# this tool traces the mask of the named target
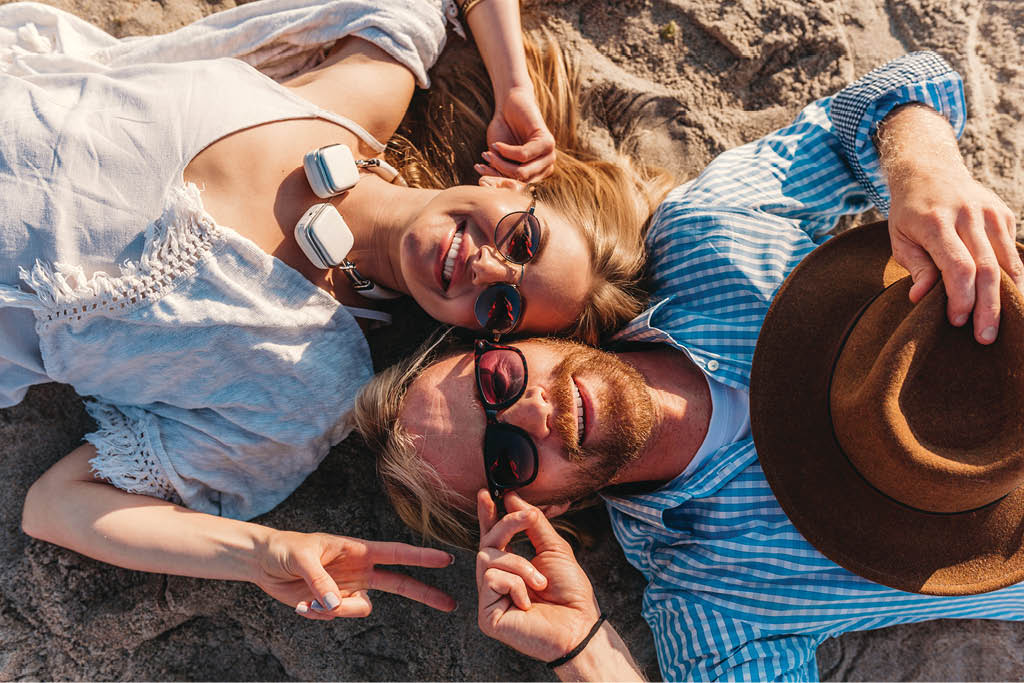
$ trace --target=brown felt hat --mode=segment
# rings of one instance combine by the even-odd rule
[[[752,368],[750,405],[753,437],[765,475],[779,503],[801,534],[830,560],[867,579],[904,591],[940,595],[963,595],[993,591],[1024,579],[1024,299],[1004,272],[1001,283],[1001,319],[998,340],[987,347],[974,341],[971,323],[956,329],[946,319],[946,294],[940,282],[916,305],[909,303],[910,276],[892,257],[886,222],[847,231],[816,249],[789,275],[770,307],[758,340]]]

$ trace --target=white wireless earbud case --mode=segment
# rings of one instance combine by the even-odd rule
[[[303,164],[308,183],[318,197],[326,199],[349,190],[356,185],[359,179],[358,169],[351,151],[346,145],[336,144],[316,149],[304,155]]]
[[[328,203],[321,203],[313,206],[301,217],[295,227],[295,239],[304,253],[314,265],[325,270],[341,264],[353,247],[354,237],[341,215],[333,205]]]

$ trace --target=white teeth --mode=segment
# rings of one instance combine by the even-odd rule
[[[455,234],[445,260],[443,270],[443,278],[447,283],[453,274],[455,261],[457,255],[463,238],[463,229],[459,228]]]
[[[584,410],[583,400],[575,381],[572,381],[572,386],[576,404],[578,436],[579,443],[582,444],[585,435],[584,431],[585,427]]]

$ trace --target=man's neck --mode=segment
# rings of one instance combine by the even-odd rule
[[[621,470],[612,483],[619,484],[638,482],[667,482],[681,474],[697,452],[706,437],[712,411],[712,404],[707,380],[702,372],[683,352],[665,346],[664,349],[623,353],[619,355],[622,360],[636,368],[645,378],[654,407],[655,424],[647,444],[638,459]]]

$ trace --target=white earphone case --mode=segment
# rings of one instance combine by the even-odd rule
[[[356,185],[359,179],[358,169],[351,151],[345,144],[335,144],[311,151],[304,155],[303,165],[308,182],[311,188],[318,197],[326,199],[349,190]]]
[[[296,224],[294,232],[295,238],[303,252],[317,268],[326,270],[341,264],[346,258],[354,243],[354,237],[341,215],[333,205],[328,203],[320,203],[309,208]]]

